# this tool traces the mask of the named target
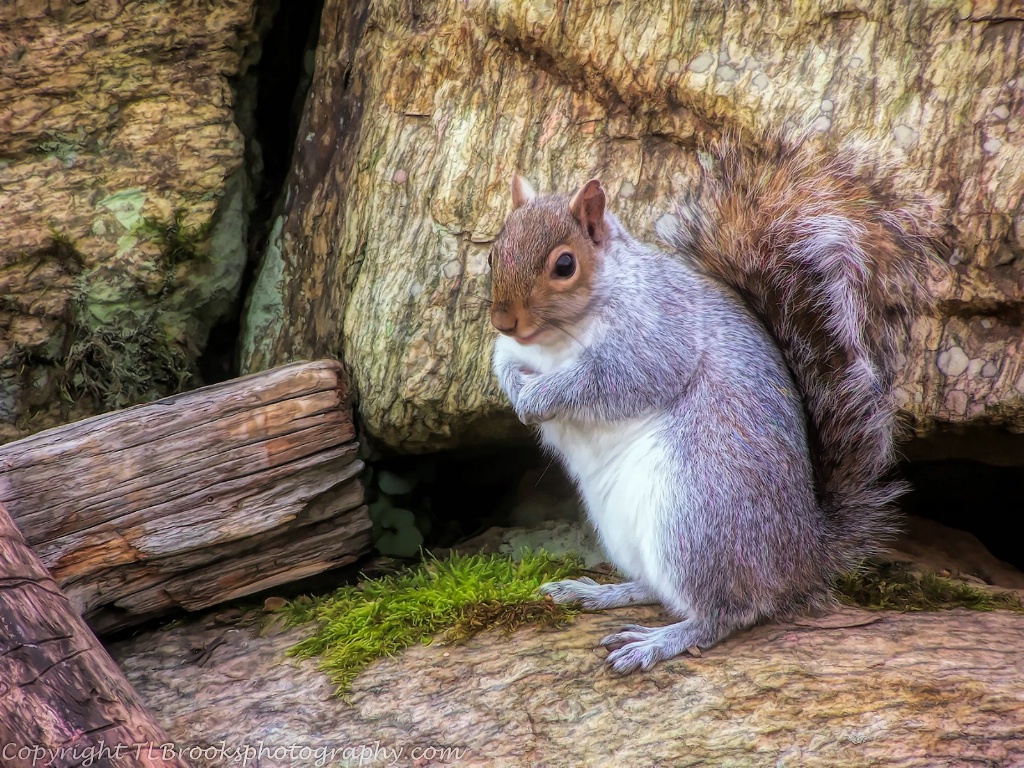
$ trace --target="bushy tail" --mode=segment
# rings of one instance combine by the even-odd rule
[[[913,317],[928,300],[922,282],[940,235],[932,209],[923,201],[899,201],[886,170],[868,162],[856,149],[825,157],[804,143],[792,144],[769,136],[758,154],[744,150],[736,140],[724,139],[706,152],[701,185],[679,210],[680,222],[674,232],[660,232],[695,266],[739,290],[775,337],[804,397],[821,508],[835,530],[835,568],[845,569],[878,552],[893,532],[891,504],[906,488],[889,477],[895,460],[894,439],[896,410],[892,388]]]

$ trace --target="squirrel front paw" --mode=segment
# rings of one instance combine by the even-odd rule
[[[550,596],[555,603],[563,604],[568,603],[580,603],[583,608],[589,610],[598,610],[605,607],[600,599],[603,585],[586,576],[578,578],[545,583],[540,586],[539,591],[542,595]]]
[[[517,408],[520,397],[520,394],[524,384],[523,372],[520,366],[515,363],[509,362],[504,364],[497,370],[499,385],[508,398],[513,408]]]
[[[555,416],[554,408],[546,401],[545,390],[539,382],[540,377],[535,374],[523,376],[524,383],[514,406],[517,416],[522,423],[528,426],[534,426],[550,420]]]
[[[550,415],[546,417],[540,414],[535,413],[517,407],[516,410],[517,416],[522,423],[527,426],[536,426],[551,419]]]

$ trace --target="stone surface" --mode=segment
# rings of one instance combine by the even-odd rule
[[[764,766],[1019,764],[1024,760],[1024,663],[1018,649],[1024,616],[1007,613],[886,614],[864,626],[826,628],[773,625],[742,633],[697,658],[675,659],[650,672],[619,679],[606,675],[596,641],[630,622],[665,623],[654,609],[622,610],[580,617],[573,627],[560,631],[520,630],[508,638],[487,633],[460,647],[417,646],[375,665],[356,680],[349,703],[332,697],[332,687],[311,661],[294,662],[283,654],[301,635],[297,632],[259,639],[249,629],[182,627],[141,637],[111,649],[128,678],[179,746],[214,748],[215,760],[193,760],[199,766],[231,764],[215,750],[267,749],[259,766],[315,766],[317,749],[356,750],[350,765],[707,765]],[[459,749],[462,759],[415,759],[414,749]],[[277,750],[306,747],[306,760],[273,759]],[[221,640],[203,664],[194,663],[203,648]],[[379,758],[357,763],[362,754]]]
[[[0,211],[5,235],[0,243],[0,442],[99,411],[164,395],[188,385],[210,328],[233,305],[246,259],[248,180],[243,164],[245,141],[238,125],[236,86],[256,52],[257,2],[246,0],[125,3],[119,0],[84,2],[7,2],[0,11]],[[193,240],[195,247],[175,250],[167,242]]]
[[[655,223],[694,178],[697,141],[727,127],[751,137],[768,127],[813,125],[824,145],[864,139],[895,158],[902,187],[927,193],[948,211],[951,271],[930,285],[939,300],[937,314],[917,324],[914,354],[899,384],[906,415],[922,435],[941,422],[1024,426],[1024,373],[1020,326],[1024,245],[1024,23],[1019,4],[975,2],[822,4],[630,3],[443,0],[368,4],[327,0],[316,72],[281,215],[267,250],[248,313],[243,365],[254,370],[297,357],[340,355],[352,368],[363,425],[380,446],[416,452],[519,434],[488,371],[492,334],[487,317],[487,250],[509,207],[508,179],[519,168],[542,190],[571,190],[597,172],[610,190],[611,206],[639,236],[652,240]]]
[[[1024,662],[1019,651],[1024,615],[1006,612],[873,613],[848,610],[823,620],[764,626],[738,634],[697,658],[678,658],[624,679],[606,674],[597,640],[631,622],[665,624],[669,619],[653,607],[584,614],[565,630],[522,629],[509,636],[486,632],[462,646],[418,645],[374,665],[356,679],[348,700],[339,699],[313,660],[293,660],[285,652],[305,635],[304,627],[262,636],[252,627],[237,626],[237,612],[210,614],[189,625],[144,634],[112,645],[110,651],[163,726],[197,765],[257,765],[253,750],[261,767],[330,765],[329,759],[363,765],[648,765],[823,766],[846,765],[1024,765]],[[1021,587],[1024,576],[995,562],[972,538],[924,521],[913,521],[914,540],[901,543],[908,559],[957,574],[984,573],[1001,589]],[[492,531],[480,541],[494,548],[525,541],[522,531]],[[570,539],[561,524],[533,534],[533,540]]]

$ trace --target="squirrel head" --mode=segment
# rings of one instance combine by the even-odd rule
[[[511,185],[513,208],[495,241],[488,259],[492,275],[491,322],[497,330],[521,343],[537,342],[550,331],[572,325],[585,317],[591,303],[598,253],[609,233],[605,218],[605,192],[598,178],[590,180],[571,197],[564,195],[538,196],[528,181],[514,173]]]

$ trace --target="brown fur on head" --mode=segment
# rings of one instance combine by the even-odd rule
[[[548,330],[570,326],[584,317],[590,305],[598,250],[607,235],[604,219],[605,194],[600,182],[593,178],[571,198],[564,195],[537,196],[528,182],[515,173],[511,184],[513,207],[491,250],[489,258],[492,274],[491,321],[495,328],[521,342],[533,342]]]

